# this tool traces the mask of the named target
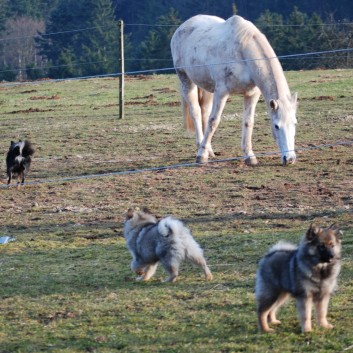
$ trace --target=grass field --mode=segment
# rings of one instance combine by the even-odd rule
[[[109,78],[78,81],[44,82],[0,87],[0,159],[0,236],[11,236],[16,240],[0,246],[0,353],[65,352],[353,352],[351,321],[353,314],[353,147],[349,145],[315,148],[320,145],[353,140],[353,70],[286,72],[291,91],[298,91],[299,98],[297,138],[298,163],[282,168],[272,136],[264,102],[258,103],[253,142],[255,153],[270,153],[260,158],[258,167],[247,167],[240,158],[233,161],[155,171],[131,172],[149,168],[194,162],[196,154],[195,140],[184,132],[179,103],[178,85],[175,75],[129,77],[126,81],[126,118],[118,121],[118,80]],[[297,242],[312,222],[325,226],[338,222],[343,232],[343,263],[338,289],[330,303],[329,318],[336,328],[328,332],[315,326],[311,334],[301,334],[294,303],[290,302],[278,315],[282,322],[274,334],[258,333],[254,296],[254,284],[257,262],[270,245],[281,239]],[[145,205],[158,216],[172,214],[185,221],[203,248],[214,277],[213,282],[205,282],[199,270],[185,263],[176,284],[164,284],[165,273],[159,268],[154,279],[146,283],[137,282],[129,267],[130,259],[122,234],[122,225],[127,208]],[[213,147],[219,159],[240,157],[241,97],[230,97],[223,119],[213,139]],[[30,139],[36,150],[27,185],[21,190],[6,188],[5,157],[10,140]]]

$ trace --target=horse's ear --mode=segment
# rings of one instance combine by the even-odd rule
[[[270,102],[270,106],[273,111],[279,110],[278,109],[279,106],[277,101],[275,100],[271,100]]]

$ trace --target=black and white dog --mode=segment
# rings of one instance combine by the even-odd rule
[[[23,141],[19,140],[19,142],[12,141],[8,152],[6,157],[7,173],[7,184],[9,185],[13,176],[18,176],[17,188],[24,184],[25,176],[26,172],[29,170],[31,162],[31,158],[34,153],[34,149],[29,141]]]

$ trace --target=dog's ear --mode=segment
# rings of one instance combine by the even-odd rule
[[[331,230],[335,230],[333,231],[339,230],[339,226],[335,223],[333,223],[329,228]]]
[[[134,214],[134,210],[131,208],[129,209],[128,210],[126,215],[126,219],[131,219],[132,218]]]
[[[317,237],[321,230],[320,228],[313,223],[312,223],[309,229],[307,230],[306,234],[306,238],[308,241],[312,241]]]
[[[342,233],[344,232],[340,231],[338,224],[335,223],[333,224],[327,229],[333,231],[336,238],[339,239],[342,237],[340,236],[344,234]]]
[[[152,214],[152,212],[150,211],[151,210],[146,207],[143,207],[142,211],[145,213],[150,214]]]
[[[15,143],[15,142],[11,140],[10,146],[14,145]]]

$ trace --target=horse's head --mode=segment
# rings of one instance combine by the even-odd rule
[[[272,100],[269,102],[270,108],[271,124],[273,136],[277,143],[280,149],[281,153],[282,164],[285,165],[288,163],[293,163],[296,161],[295,146],[295,136],[297,120],[296,118],[297,98],[297,92],[291,97],[281,98],[277,100]]]

